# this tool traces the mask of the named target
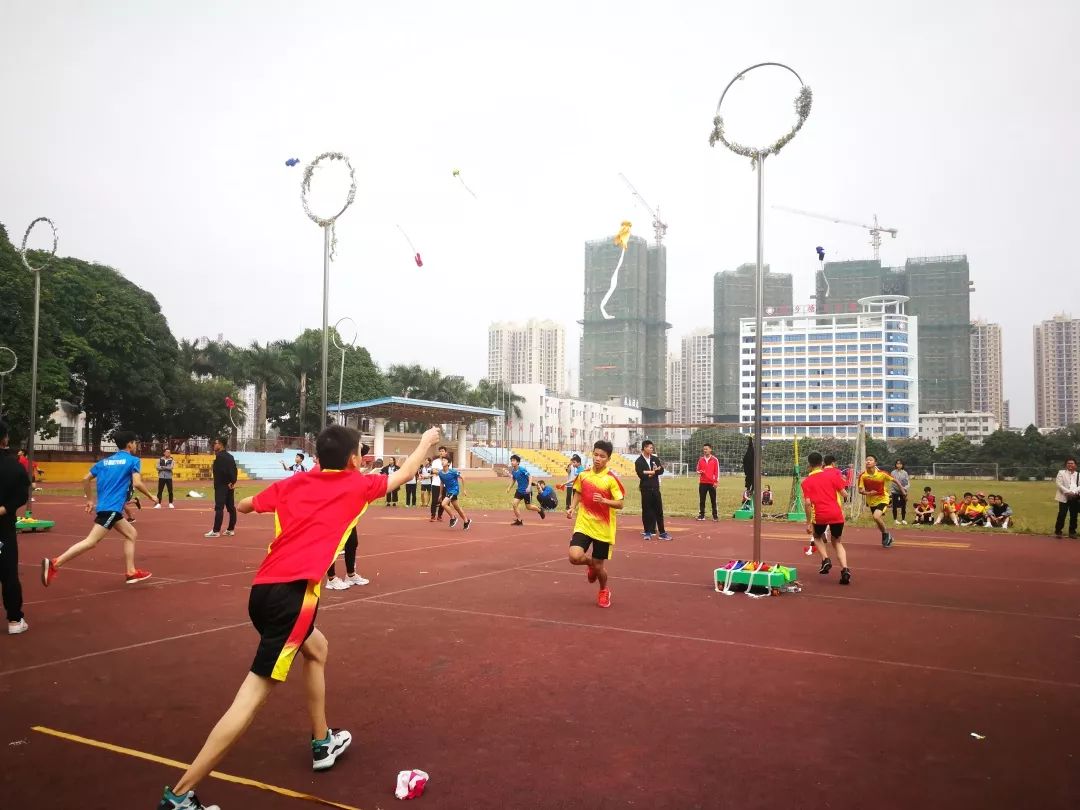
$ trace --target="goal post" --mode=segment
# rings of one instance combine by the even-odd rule
[[[752,456],[752,425],[732,423],[603,425],[604,429],[632,427],[641,435],[652,439],[667,452],[660,454],[670,473],[688,474],[695,469],[704,444],[710,444],[719,463],[720,477],[717,489],[718,511],[743,519],[752,518],[755,505],[760,505],[764,517],[776,520],[805,520],[800,484],[807,471],[806,457],[813,451],[835,456],[836,463],[849,487],[844,511],[854,518],[862,506],[857,492],[857,482],[866,448],[864,424],[856,422],[784,422],[763,424],[762,467],[762,492],[756,498],[749,491],[752,481],[747,462]]]

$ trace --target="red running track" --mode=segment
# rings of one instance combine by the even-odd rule
[[[312,774],[302,687],[295,674],[276,694],[220,770],[360,810],[390,807],[397,771],[420,767],[433,777],[420,809],[473,808],[967,808],[1076,808],[1080,780],[1080,542],[986,533],[898,531],[895,547],[885,551],[871,532],[851,531],[848,546],[855,582],[845,589],[802,556],[799,526],[766,524],[766,554],[800,568],[804,593],[760,600],[714,593],[711,570],[750,551],[748,524],[674,521],[671,544],[643,543],[636,518],[623,517],[612,572],[613,608],[600,610],[581,570],[565,563],[569,526],[558,514],[514,530],[507,513],[478,514],[469,533],[426,522],[426,513],[376,507],[361,522],[360,568],[372,585],[323,595],[318,623],[330,640],[328,695],[331,723],[349,728],[357,741],[331,772]],[[20,536],[29,634],[0,638],[0,808],[152,808],[176,768],[31,730],[36,726],[188,763],[243,679],[256,643],[246,615],[247,587],[269,539],[271,518],[243,515],[235,538],[202,539],[210,521],[206,503],[140,513],[138,563],[155,574],[147,584],[124,586],[119,541],[113,536],[65,569],[47,591],[37,580],[37,560],[82,537],[89,522],[76,501],[46,495],[34,511],[59,522],[55,532]],[[228,810],[300,808],[309,802],[211,778],[199,788],[203,798]]]

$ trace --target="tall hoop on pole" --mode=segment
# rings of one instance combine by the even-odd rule
[[[802,80],[798,73],[788,66],[777,62],[763,62],[745,69],[732,78],[721,94],[713,121],[714,127],[709,139],[711,147],[719,142],[734,153],[751,159],[751,164],[757,171],[757,244],[755,286],[755,311],[754,412],[753,435],[754,450],[752,502],[753,506],[753,560],[762,560],[762,521],[760,497],[762,478],[762,399],[764,280],[763,246],[764,224],[764,184],[763,171],[765,158],[778,153],[800,130],[808,117],[812,104],[812,91]],[[726,137],[721,109],[727,93],[734,83],[750,72],[760,67],[777,67],[788,71],[799,81],[800,91],[795,100],[796,122],[789,132],[765,147],[750,147],[731,141]]]
[[[34,276],[33,332],[32,343],[30,402],[30,423],[26,449],[31,478],[34,467],[34,451],[36,434],[37,380],[40,315],[41,274],[55,256],[58,246],[58,233],[55,225],[48,217],[38,217],[30,223],[24,234],[20,250],[20,254],[23,264]],[[53,244],[45,263],[39,267],[35,267],[30,264],[27,255],[27,243],[32,230],[38,223],[47,223],[52,230]],[[26,514],[30,515],[29,507]],[[31,492],[34,486],[31,482]]]
[[[324,152],[304,168],[301,193],[302,202],[306,215],[324,230],[323,268],[323,292],[321,374],[321,423],[320,430],[326,427],[328,416],[327,374],[329,340],[328,305],[329,277],[329,265],[333,257],[336,246],[335,222],[354,201],[357,189],[354,170],[347,156],[340,152]],[[349,172],[350,186],[345,203],[337,213],[327,218],[320,217],[311,210],[307,198],[310,188],[313,171],[323,159],[344,162]]]

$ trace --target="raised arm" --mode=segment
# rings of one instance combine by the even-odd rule
[[[398,470],[388,475],[387,490],[394,490],[411,480],[428,455],[428,451],[440,440],[441,432],[438,427],[433,427],[424,433],[418,445]]]

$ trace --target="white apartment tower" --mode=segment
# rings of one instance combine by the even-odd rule
[[[1002,360],[1002,333],[1000,325],[982,320],[972,321],[970,346],[971,360],[971,391],[972,401],[971,412],[993,413],[998,425],[1005,425],[1004,410]]]
[[[1074,319],[1065,314],[1061,314],[1034,326],[1034,360],[1036,425],[1041,428],[1060,428],[1080,422],[1080,319]]]
[[[687,421],[683,406],[684,382],[682,372],[682,363],[681,356],[669,352],[667,364],[667,402],[670,410],[669,415],[670,422],[682,423]]]
[[[771,316],[763,319],[762,418],[773,436],[788,438],[800,435],[832,435],[851,438],[858,434],[857,423],[864,422],[867,435],[885,439],[911,438],[918,432],[918,318],[905,313],[906,295],[883,295],[858,299],[860,311],[852,313]],[[754,371],[755,319],[743,317],[740,321],[740,423],[751,423],[754,418]],[[813,425],[817,422],[846,422],[850,425]]]
[[[700,328],[683,337],[681,345],[681,357],[683,416],[682,421],[693,423],[707,423],[712,421],[713,405],[713,336],[710,329]]]
[[[489,350],[487,379],[493,383],[500,381],[505,385],[524,384],[542,384],[552,392],[565,393],[567,388],[564,327],[560,324],[549,320],[542,321],[531,319],[525,324],[504,322],[492,323],[489,327]]]

